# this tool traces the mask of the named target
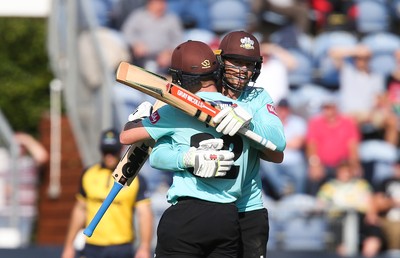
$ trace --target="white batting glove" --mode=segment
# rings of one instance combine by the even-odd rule
[[[237,106],[230,106],[223,109],[213,118],[213,122],[217,124],[216,131],[218,132],[222,132],[223,134],[233,136],[238,132],[240,128],[247,126],[250,122],[252,118],[252,115],[248,113],[245,109],[241,107],[236,105]]]
[[[226,176],[226,174],[234,163],[234,153],[230,151],[226,150],[220,150],[223,146],[223,139],[212,139],[210,140],[206,140],[199,143],[199,148],[191,147],[188,152],[184,156],[184,162],[185,167],[193,167],[194,169],[193,174],[197,176],[205,178]]]
[[[146,101],[142,103],[141,103],[133,113],[129,115],[128,120],[128,121],[141,120],[146,117],[150,116],[152,112],[153,108],[152,104]]]

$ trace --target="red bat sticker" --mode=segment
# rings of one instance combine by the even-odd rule
[[[190,105],[195,106],[201,111],[213,117],[217,114],[217,110],[211,105],[207,103],[203,103],[201,99],[197,96],[190,93],[189,94],[176,87],[171,87],[170,89],[170,93],[176,97],[190,104]]]
[[[268,111],[272,114],[276,115],[277,116],[279,115],[277,113],[274,106],[270,104],[267,104],[266,106]]]

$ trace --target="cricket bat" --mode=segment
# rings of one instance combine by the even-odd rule
[[[213,104],[202,99],[193,93],[169,81],[165,78],[159,75],[146,70],[140,67],[125,62],[121,62],[116,73],[116,79],[117,81],[151,96],[181,110],[188,115],[196,117],[199,120],[208,124],[213,127],[217,126],[212,120],[221,110]],[[277,146],[273,143],[250,130],[246,128],[240,128],[239,133],[271,150],[275,150]]]
[[[83,232],[86,236],[91,237],[95,229],[102,218],[113,201],[120,191],[125,186],[129,186],[136,177],[140,170],[143,166],[147,160],[151,152],[153,145],[148,142],[139,142],[134,144],[130,145],[117,165],[112,174],[114,179],[114,183],[110,191],[97,212],[93,218]],[[158,100],[153,106],[153,111],[166,104]]]

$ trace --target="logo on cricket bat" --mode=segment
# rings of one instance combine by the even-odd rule
[[[197,96],[193,94],[186,92],[182,90],[177,87],[171,87],[170,89],[170,93],[176,97],[195,107],[201,111],[213,117],[217,114],[217,110],[210,104],[203,101]]]

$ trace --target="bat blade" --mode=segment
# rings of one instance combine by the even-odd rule
[[[219,108],[187,90],[169,81],[163,77],[148,71],[140,67],[125,62],[121,62],[117,70],[116,77],[117,81],[135,89],[140,91],[179,109],[188,115],[196,117],[199,120],[215,127],[216,125],[211,119],[220,112]],[[275,150],[277,145],[246,128],[240,128],[239,133],[271,150]]]
[[[129,146],[120,160],[113,172],[112,175],[115,181],[113,186],[106,198],[103,202],[96,214],[89,224],[87,228],[83,232],[86,236],[91,237],[98,224],[106,212],[113,201],[120,191],[124,186],[129,186],[136,177],[140,170],[143,166],[147,160],[150,154],[152,149],[153,143],[149,144],[148,142],[139,142]],[[153,110],[157,110],[157,109],[165,104],[161,101],[157,101],[153,106]]]

